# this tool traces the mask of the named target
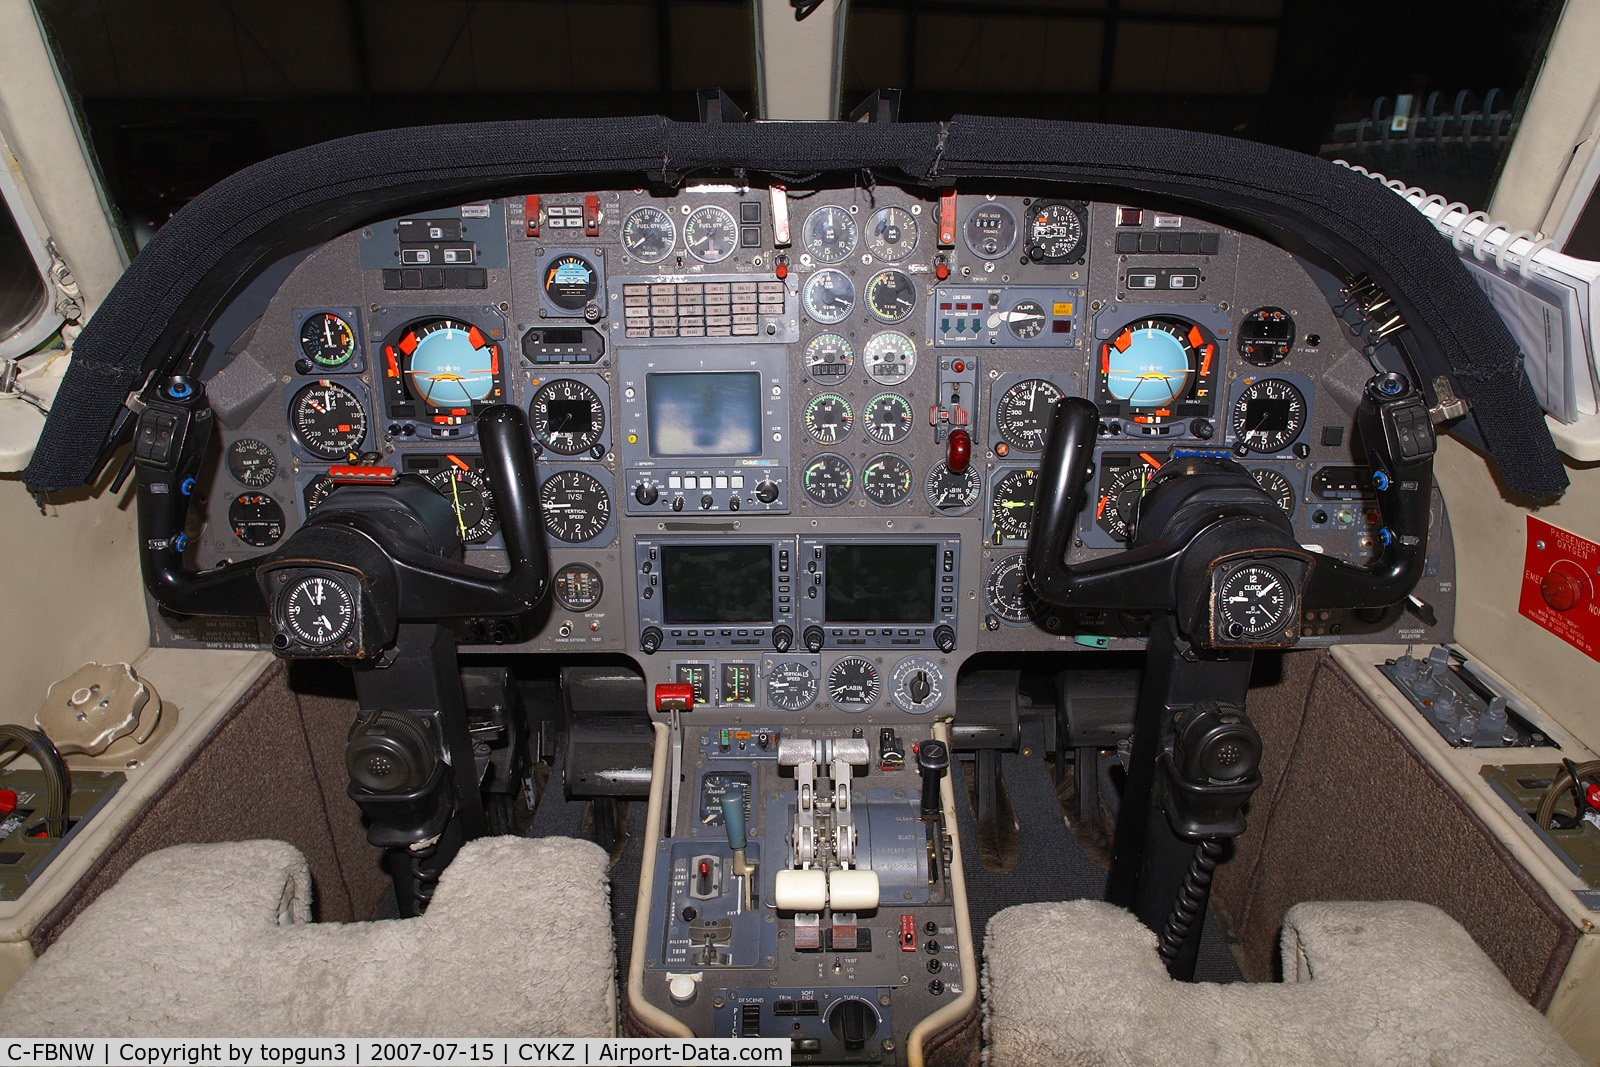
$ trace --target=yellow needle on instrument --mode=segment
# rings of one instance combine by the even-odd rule
[[[453,473],[450,479],[454,508],[463,541],[467,540],[467,531],[463,521],[457,488],[457,481],[456,477]]]

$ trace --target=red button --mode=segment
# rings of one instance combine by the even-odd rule
[[[0,789],[0,815],[10,814],[16,809],[18,802],[17,795],[14,790],[8,789]]]

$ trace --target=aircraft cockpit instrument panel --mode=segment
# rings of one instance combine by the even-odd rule
[[[319,246],[288,274],[219,374],[242,403],[218,402],[217,460],[191,551],[199,567],[266,554],[363,469],[420,475],[447,500],[470,563],[501,566],[505,547],[474,424],[485,406],[508,401],[530,416],[554,594],[524,619],[456,622],[464,645],[537,653],[625,653],[651,683],[689,681],[701,705],[735,716],[885,718],[952,711],[957,671],[974,654],[1140,645],[1149,620],[1130,612],[1063,611],[1041,605],[1026,584],[1024,562],[1045,434],[1056,400],[1085,396],[1101,413],[1092,473],[1069,555],[1074,563],[1130,550],[1149,481],[1173,459],[1221,456],[1242,464],[1288,518],[1309,553],[1363,563],[1379,552],[1382,529],[1353,414],[1372,366],[1335,310],[1338,281],[1281,249],[1225,226],[1175,211],[1077,199],[1054,187],[962,187],[942,195],[890,186],[789,189],[693,183],[680,189],[557,189],[426,212],[360,228]],[[1453,610],[1453,556],[1443,506],[1435,493],[1426,574],[1405,606],[1310,612],[1298,621],[1300,644],[1447,638]],[[264,644],[249,620],[188,620],[152,613],[158,643]],[[1234,610],[1271,614],[1267,601]]]

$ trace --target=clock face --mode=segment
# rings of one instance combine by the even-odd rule
[[[281,597],[281,617],[291,633],[308,646],[323,647],[337,642],[351,632],[355,611],[353,595],[340,582],[328,577],[313,575],[295,581]]]
[[[1277,568],[1266,564],[1246,564],[1223,578],[1217,596],[1218,634],[1231,640],[1244,641],[1276,635],[1286,627],[1294,610],[1294,595],[1288,577]]]

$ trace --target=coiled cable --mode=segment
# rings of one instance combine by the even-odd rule
[[[1224,841],[1219,838],[1204,838],[1196,846],[1192,860],[1159,940],[1158,953],[1163,960],[1169,964],[1177,958],[1194,923],[1202,914],[1208,899],[1213,876],[1224,852]]]

